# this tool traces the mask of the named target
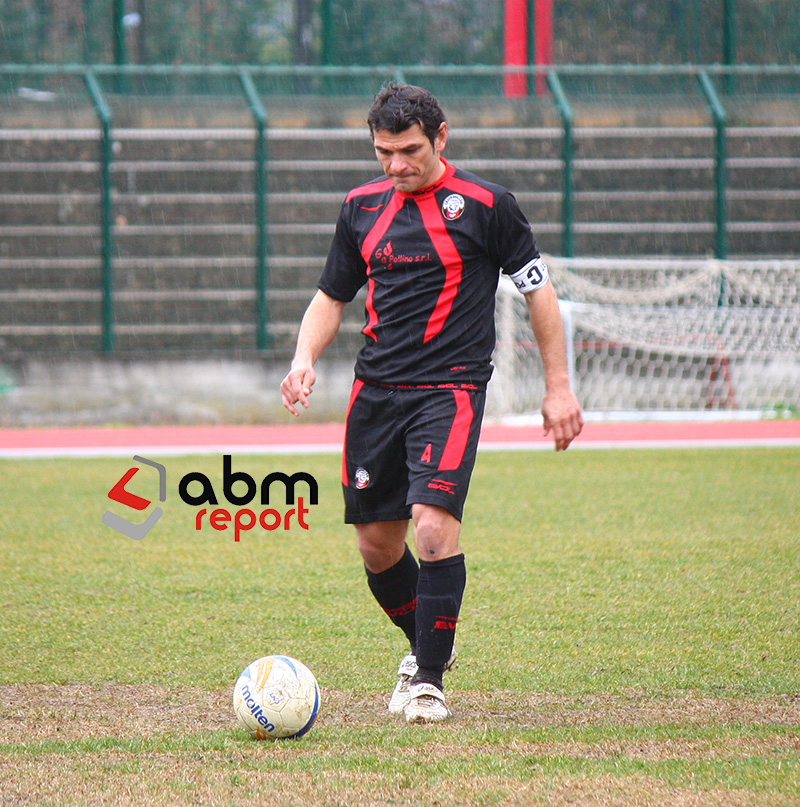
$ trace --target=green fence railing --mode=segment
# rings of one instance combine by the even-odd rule
[[[727,257],[727,211],[726,192],[727,182],[726,175],[727,167],[726,136],[727,114],[718,94],[707,72],[702,70],[698,75],[699,81],[713,118],[715,129],[715,198],[716,222],[715,257],[722,260]]]
[[[573,257],[573,161],[574,153],[572,129],[574,115],[556,70],[550,70],[547,74],[547,81],[562,122],[562,159],[563,163],[562,186],[562,252],[565,257]]]
[[[251,76],[247,70],[241,69],[239,75],[245,95],[254,118],[256,130],[256,139],[254,159],[255,163],[255,173],[256,243],[256,344],[258,349],[265,350],[269,346],[267,295],[268,279],[268,255],[269,249],[267,227],[267,162],[266,139],[267,116],[266,111],[259,97]]]
[[[87,70],[84,75],[87,88],[100,123],[101,132],[100,149],[101,243],[102,301],[102,344],[104,352],[112,352],[114,348],[114,295],[113,258],[113,222],[111,168],[113,157],[113,146],[111,134],[112,120],[112,112],[93,71]]]

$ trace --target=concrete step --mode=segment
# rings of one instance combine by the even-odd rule
[[[669,231],[655,232],[652,227],[642,223],[641,228],[623,228],[613,223],[596,223],[575,226],[573,231],[575,254],[596,256],[609,255],[668,255],[674,257],[684,256],[689,257],[713,254],[714,232],[712,225],[705,224],[676,226]]]
[[[752,255],[775,256],[796,255],[800,254],[800,227],[797,220],[790,222],[780,222],[765,224],[761,224],[749,222],[732,222],[728,229],[728,254],[733,255]]]
[[[629,222],[642,221],[672,223],[687,222],[711,222],[716,220],[716,193],[710,190],[675,192],[641,190],[643,191],[577,192],[573,195],[575,222],[625,221]],[[781,222],[791,222],[797,220],[800,203],[800,191],[747,191],[729,190],[726,195],[727,217],[730,222],[775,222],[779,227]]]
[[[712,222],[661,224],[643,222],[633,223],[596,222],[574,225],[575,254],[591,256],[640,255],[686,256],[691,257],[714,254],[715,240],[715,226]],[[776,229],[772,224],[760,226],[751,222],[732,222],[728,230],[728,254],[732,256],[775,258],[788,255],[795,255],[800,247],[800,227],[797,222],[784,222]]]
[[[255,180],[252,161],[239,160],[155,161],[147,162],[116,161],[111,165],[112,183],[116,192],[123,195],[190,194],[253,194]],[[575,187],[591,190],[651,187],[655,190],[680,190],[711,187],[716,163],[713,156],[689,157],[651,157],[599,158],[578,156],[573,163]],[[270,193],[337,193],[344,196],[348,189],[375,178],[379,173],[374,160],[349,160],[331,161],[301,159],[270,162],[267,180]],[[46,163],[8,162],[0,165],[0,193],[57,194],[69,195],[98,193],[100,183],[99,166],[92,162],[51,161]],[[459,164],[515,191],[546,191],[561,187],[563,166],[559,159],[463,159]],[[790,189],[797,187],[800,179],[800,157],[794,156],[730,157],[727,163],[728,180],[731,188],[750,187],[758,180],[758,187]]]
[[[123,358],[127,356],[196,357],[200,352],[204,357],[219,352],[229,359],[241,355],[288,363],[294,352],[296,340],[296,326],[280,323],[271,327],[269,332],[270,344],[266,350],[257,350],[255,328],[237,323],[223,323],[214,327],[164,327],[159,329],[137,326],[119,326],[115,332],[115,358]],[[99,325],[79,326],[49,326],[36,329],[12,330],[0,324],[0,348],[7,358],[27,358],[40,354],[50,359],[62,355],[67,359],[79,354],[99,354],[103,348],[102,330]],[[326,351],[326,359],[347,358],[350,362],[355,356],[363,340],[360,332],[343,329]]]
[[[256,136],[253,128],[133,129],[114,127],[111,132],[115,158],[129,161],[159,159],[193,160],[198,159],[225,160],[251,160],[255,152]],[[370,136],[366,126],[356,129],[328,128],[267,128],[266,145],[269,159],[375,159]],[[557,157],[559,148],[560,129],[510,128],[489,129],[457,127],[451,129],[448,151],[454,158],[485,157]],[[22,160],[49,161],[55,152],[70,160],[94,160],[99,158],[100,129],[68,130],[28,130],[0,133],[0,159],[7,161]]]
[[[115,192],[122,195],[195,194],[253,194],[255,180],[252,163],[247,161],[211,161],[195,162],[159,161],[137,163],[117,161],[112,166],[112,182]],[[576,158],[573,163],[575,187],[586,190],[621,189],[686,190],[712,187],[716,162],[712,156],[701,157],[629,158]],[[349,189],[379,176],[373,161],[340,161],[333,164],[315,160],[271,162],[267,180],[269,192],[279,194],[320,193],[345,195]],[[98,194],[100,185],[99,167],[95,162],[53,162],[39,164],[20,162],[0,164],[0,194],[62,194],[66,196]],[[471,159],[460,161],[460,165],[514,191],[551,191],[562,187],[563,164],[558,159]],[[732,157],[726,162],[730,188],[761,188],[796,189],[800,181],[800,157]]]
[[[157,352],[160,356],[165,351],[181,351],[196,354],[200,344],[204,353],[235,350],[256,351],[256,327],[253,321],[219,321],[213,322],[115,323],[113,331],[115,350],[123,355],[127,352]],[[9,358],[16,354],[74,352],[99,352],[103,345],[103,330],[99,320],[73,322],[49,322],[45,324],[11,324],[0,321],[0,347]],[[286,361],[293,354],[299,322],[274,320],[269,323],[268,336],[270,343],[266,353]],[[346,321],[326,353],[330,357],[342,356],[353,357],[363,342],[360,322]]]
[[[716,130],[711,126],[701,127],[666,127],[660,128],[636,127],[609,127],[573,128],[573,136],[576,158],[617,159],[639,158],[714,157]],[[731,126],[726,129],[726,147],[729,158],[760,157],[796,157],[800,152],[800,127],[751,127]]]
[[[158,226],[117,226],[114,230],[114,249],[117,257],[184,257],[190,255],[200,258],[233,255],[251,256],[255,254],[256,230],[254,225],[182,225]],[[49,257],[87,257],[100,254],[101,240],[99,227],[70,225],[50,227],[0,227],[0,250],[6,258],[22,258],[31,254]],[[269,230],[271,253],[277,255],[301,255],[314,254],[320,256],[327,254],[335,227],[332,223],[315,225],[298,224],[270,225]]]
[[[729,161],[727,171],[728,187],[733,190],[764,190],[796,192],[800,185],[800,158],[796,157],[789,158],[733,159]]]
[[[114,158],[122,161],[176,160],[181,161],[226,160],[252,161],[255,151],[255,133],[252,128],[230,129],[133,129],[113,128],[112,135]],[[703,156],[713,154],[715,131],[711,125],[699,127],[574,127],[573,134],[576,156],[590,158]],[[518,128],[476,129],[457,127],[450,130],[447,153],[452,159],[519,158],[559,158],[563,131],[559,128]],[[268,159],[282,161],[300,158],[323,160],[374,159],[371,140],[365,126],[361,129],[268,129],[266,135]],[[0,158],[3,162],[24,161],[49,162],[57,154],[63,161],[99,161],[100,133],[98,129],[72,130],[22,130],[0,131]],[[800,127],[753,127],[731,126],[726,129],[726,141],[730,156],[793,156],[800,152]]]
[[[54,160],[72,162],[93,162],[100,160],[100,143],[101,137],[99,129],[59,129],[55,130],[41,129],[0,129],[0,164],[12,162],[50,162]]]
[[[655,161],[631,159],[627,160],[574,160],[574,187],[579,190],[602,190],[649,189],[655,191],[683,191],[695,189],[699,190],[714,188],[715,162],[712,158],[693,159],[672,158]],[[738,158],[727,161],[727,186],[733,190],[768,189],[795,190],[800,182],[800,158]]]
[[[21,258],[0,258],[0,291],[52,289],[100,289],[102,278],[100,259],[95,257],[79,258],[47,258],[26,256]]]
[[[710,127],[686,127],[664,128],[636,127],[595,127],[587,128],[575,127],[573,131],[574,155],[576,159],[647,159],[700,158],[714,154],[714,129]]]
[[[119,258],[147,260],[155,269],[163,258],[177,260],[191,255],[201,266],[206,258],[213,260],[230,256],[253,257],[255,249],[255,228],[251,225],[182,225],[162,228],[132,226],[115,228],[114,249]],[[23,272],[26,256],[33,254],[47,257],[57,266],[59,259],[80,259],[87,261],[100,253],[100,235],[97,227],[0,227],[0,249],[7,260],[14,260]],[[617,254],[612,236],[627,234],[640,238],[642,234],[653,234],[660,242],[665,234],[709,233],[715,230],[715,221],[711,212],[699,220],[686,216],[644,221],[639,217],[622,218],[619,210],[606,206],[586,209],[576,204],[575,234],[607,234],[607,240],[598,244],[601,254]],[[317,266],[324,260],[333,232],[333,224],[307,225],[271,225],[269,238],[273,257],[305,257],[312,255]],[[785,249],[787,254],[797,254],[800,220],[739,220],[729,219],[728,232],[737,234],[737,244],[750,235],[760,243],[770,243],[769,254],[774,255]],[[543,250],[561,231],[560,220],[539,222],[533,219],[534,232]],[[596,219],[598,209],[609,213],[605,220]],[[5,282],[20,282],[18,275],[6,277]],[[125,271],[116,266],[117,276],[125,276]],[[681,252],[698,253],[693,247]],[[646,249],[644,255],[661,250]]]
[[[134,291],[117,291],[114,296],[114,327],[150,327],[156,330],[184,326],[210,327],[230,322],[251,324],[257,321],[256,292],[252,289],[232,289],[216,290],[187,288],[167,291],[147,289]],[[102,296],[99,290],[44,290],[0,291],[0,324],[10,331],[21,332],[27,329],[39,330],[49,325],[89,326],[102,322]],[[266,295],[269,322],[289,323],[296,327],[315,292],[314,288],[285,290],[270,290]],[[346,308],[343,323],[350,329],[363,327],[363,305],[356,303]]]
[[[729,157],[736,158],[759,157],[767,158],[774,157],[797,157],[800,153],[800,127],[743,127],[737,126],[726,129],[726,146]]]
[[[255,219],[255,201],[252,194],[118,194],[113,199],[113,211],[117,227],[137,226],[222,225],[252,224]],[[710,189],[674,191],[638,190],[576,191],[573,196],[576,220],[637,220],[693,221],[714,219],[715,192]],[[100,226],[99,194],[5,194],[0,196],[4,226],[20,227],[62,225]],[[337,219],[343,196],[336,192],[326,193],[270,193],[266,199],[270,224],[297,224],[328,225]],[[796,219],[800,210],[800,190],[738,190],[734,188],[727,191],[728,215],[732,220],[779,221]],[[555,191],[520,191],[516,195],[527,217],[533,222],[553,222],[561,219],[562,193]]]
[[[187,288],[218,289],[246,289],[255,287],[256,263],[254,257],[214,257],[202,259],[198,257],[158,258],[148,256],[143,258],[118,259],[114,264],[114,289],[123,291],[144,289],[167,290]],[[0,291],[65,289],[70,290],[98,290],[102,283],[101,261],[96,257],[74,258],[25,258],[0,258]],[[268,262],[268,288],[276,290],[315,287],[324,265],[324,256],[271,256]]]
[[[117,292],[114,297],[115,323],[131,325],[181,323],[202,325],[223,322],[254,322],[256,318],[256,295],[253,289],[233,289],[214,292],[200,289],[168,291]],[[98,290],[75,293],[61,290],[29,293],[0,292],[0,321],[7,325],[46,325],[50,323],[89,323],[101,321],[101,295]],[[268,305],[277,309],[283,319],[299,322],[312,294],[304,291],[268,294]]]
[[[255,221],[256,206],[254,193],[242,193],[194,193],[114,194],[112,201],[114,218],[118,225],[173,225],[185,223],[243,224]],[[99,193],[0,193],[0,208],[3,226],[50,225],[61,224],[98,225],[101,218]],[[295,223],[305,221],[336,221],[345,193],[312,193],[268,193],[266,200],[269,221],[276,223]]]

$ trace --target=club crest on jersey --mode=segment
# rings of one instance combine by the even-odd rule
[[[446,197],[442,205],[442,212],[445,218],[450,221],[456,220],[463,214],[465,206],[465,200],[460,194],[454,193]]]
[[[362,467],[358,467],[355,473],[355,487],[359,490],[366,488],[370,481],[370,477],[368,471]]]

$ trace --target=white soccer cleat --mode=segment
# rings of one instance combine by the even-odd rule
[[[411,684],[410,683],[411,679],[417,670],[416,656],[412,654],[408,654],[402,660],[397,672],[399,679],[394,689],[390,699],[388,708],[390,713],[394,715],[402,715],[409,700]]]
[[[452,715],[446,706],[444,693],[435,685],[425,682],[421,682],[410,686],[409,700],[404,710],[405,719],[407,723],[431,723],[444,721]]]
[[[390,698],[388,709],[391,714],[398,716],[404,714],[404,710],[410,699],[411,680],[418,670],[415,654],[408,654],[402,660],[397,672],[399,679]],[[449,670],[454,666],[456,658],[456,652],[454,648],[445,666],[445,671]]]

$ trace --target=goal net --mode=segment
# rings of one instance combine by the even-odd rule
[[[561,304],[573,388],[586,412],[747,410],[751,411],[796,412],[800,407],[800,260],[570,259],[546,257]],[[497,298],[497,345],[494,356],[495,375],[490,388],[489,411],[493,416],[534,415],[539,412],[544,386],[541,362],[529,323],[524,299],[504,277]]]

